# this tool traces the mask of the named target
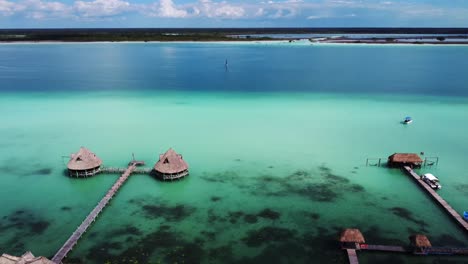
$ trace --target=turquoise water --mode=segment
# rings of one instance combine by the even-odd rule
[[[18,255],[29,249],[36,255],[52,256],[119,176],[102,174],[85,180],[68,178],[63,174],[68,155],[84,145],[100,156],[106,166],[126,166],[132,153],[152,166],[160,153],[171,147],[182,154],[190,166],[190,176],[181,181],[166,184],[146,175],[133,175],[66,260],[70,263],[176,263],[346,263],[346,257],[336,244],[337,236],[343,227],[360,227],[369,243],[406,245],[408,236],[415,232],[427,234],[435,246],[468,246],[468,237],[401,171],[365,165],[367,157],[386,157],[395,152],[425,152],[426,156],[440,156],[439,166],[420,170],[438,175],[444,188],[439,193],[458,211],[467,210],[468,180],[464,175],[468,153],[468,102],[466,86],[468,78],[457,66],[464,65],[468,56],[467,47],[378,47],[306,46],[199,44],[88,44],[8,45],[0,46],[0,75],[0,111],[2,115],[0,126],[0,200],[0,251]],[[341,75],[345,79],[364,70],[346,67],[346,72],[331,72],[331,68],[352,64],[351,58],[361,57],[360,66],[373,61],[376,54],[386,61],[409,60],[395,56],[402,53],[420,58],[408,64],[376,66],[376,72],[393,69],[394,93],[384,92],[391,87],[382,80],[376,84],[371,72],[339,89],[322,92],[326,87],[335,87]],[[441,257],[420,257],[368,253],[360,255],[361,263],[463,263],[467,258]],[[220,69],[214,66],[209,74],[197,74],[212,67],[202,63],[195,69],[196,57],[214,61],[222,57]],[[149,57],[164,53],[166,48],[171,50],[171,56],[158,63],[139,65]],[[235,67],[232,62],[227,73],[224,68],[224,57],[239,57],[248,69]],[[283,63],[255,68],[255,56]],[[416,120],[409,126],[400,125],[401,118],[409,114]],[[303,58],[323,53],[323,64]],[[402,92],[398,87],[404,80],[415,88]],[[321,70],[321,76],[302,75],[307,69]],[[451,60],[451,66],[426,63],[426,61]],[[436,72],[443,69],[448,75],[426,73],[423,77],[415,73]],[[432,84],[427,78],[447,85],[443,87]],[[186,70],[196,74],[189,79]],[[332,86],[324,85],[327,78]]]

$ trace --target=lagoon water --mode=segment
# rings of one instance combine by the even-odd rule
[[[190,176],[179,182],[160,182],[147,175],[133,175],[64,262],[71,263],[346,263],[346,257],[336,244],[337,236],[343,227],[361,228],[368,243],[406,245],[410,234],[424,232],[435,246],[468,246],[468,238],[422,190],[398,170],[365,165],[368,157],[386,157],[395,152],[420,152],[440,158],[439,166],[420,169],[438,175],[444,188],[438,192],[459,212],[468,210],[468,180],[466,176],[468,155],[468,46],[449,46],[306,45],[282,43],[94,43],[90,44],[0,44],[0,201],[0,251],[18,255],[29,249],[36,255],[51,257],[92,209],[119,175],[100,175],[87,179],[71,179],[64,175],[68,155],[84,145],[100,156],[106,166],[125,167],[132,153],[152,166],[159,154],[171,147],[181,153],[190,165]],[[359,253],[361,263],[466,263],[466,257],[417,257],[395,254]],[[406,127],[399,122],[409,114],[416,120]]]

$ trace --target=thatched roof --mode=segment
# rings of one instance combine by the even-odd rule
[[[417,154],[411,153],[396,153],[388,157],[391,162],[400,163],[422,163],[423,161]]]
[[[89,150],[85,147],[81,147],[79,151],[76,153],[71,155],[70,161],[68,163],[67,167],[71,170],[85,170],[95,168],[101,165],[102,164],[102,160]]]
[[[182,172],[188,169],[188,165],[183,159],[181,155],[176,153],[171,147],[166,153],[160,155],[159,160],[155,165],[154,168],[155,171],[165,174],[173,174]]]
[[[432,246],[427,236],[419,234],[417,234],[409,237],[410,241],[411,241],[411,245],[415,246],[416,247],[432,247]]]
[[[53,264],[55,263],[51,261],[44,257],[35,257],[31,252],[27,252],[20,257],[12,256],[7,254],[3,254],[0,258],[0,264]]]
[[[365,243],[365,240],[362,234],[359,229],[345,229],[341,234],[339,241],[342,242],[363,243]]]

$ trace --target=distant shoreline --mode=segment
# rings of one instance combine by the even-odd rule
[[[0,29],[0,43],[32,43],[53,42],[68,43],[107,42],[111,43],[126,42],[162,42],[166,43],[179,42],[237,42],[289,41],[293,42],[307,37],[312,42],[317,42],[317,36],[324,35],[334,35],[319,37],[325,42],[387,44],[382,42],[389,42],[396,43],[400,39],[416,39],[413,44],[464,44],[468,44],[468,28],[100,28],[91,28],[85,29],[72,28],[68,29]],[[442,41],[438,43],[434,41],[439,36],[448,39],[454,39],[454,41]],[[366,38],[351,36],[350,35],[372,36],[374,38]],[[461,42],[455,41],[461,38]]]
[[[442,41],[436,42],[438,41],[419,41],[405,42],[396,40],[394,41],[389,42],[383,41],[373,41],[354,39],[350,39],[346,40],[328,41],[318,42],[324,44],[324,43],[343,44],[345,45],[350,44],[364,44],[385,45],[468,45],[468,39],[466,42],[460,41],[440,42]]]
[[[447,42],[425,41],[410,42],[394,41],[390,42],[384,41],[375,41],[355,39],[337,40],[311,41],[308,39],[297,39],[293,40],[289,39],[279,39],[257,40],[253,39],[247,40],[241,40],[235,39],[230,41],[222,40],[214,40],[208,41],[204,40],[196,41],[191,40],[183,41],[107,41],[52,41],[48,40],[34,41],[0,41],[0,45],[6,45],[25,44],[23,45],[42,44],[185,44],[183,43],[190,44],[202,43],[211,44],[287,44],[296,45],[300,42],[303,46],[307,45],[314,46],[335,45],[339,46],[356,45],[379,45],[390,46],[394,45],[401,46],[468,46],[468,40],[465,42],[459,42],[455,41]]]

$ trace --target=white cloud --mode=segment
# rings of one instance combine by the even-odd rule
[[[456,20],[468,22],[466,15],[468,11],[468,7],[462,5],[450,7],[444,7],[437,4],[420,3],[408,0],[395,2],[394,0],[326,0],[317,1],[295,0],[267,0],[245,1],[238,0],[234,1],[222,0],[189,0],[190,2],[179,0],[153,0],[154,2],[145,4],[137,0],[77,0],[73,2],[61,2],[61,0],[0,0],[0,16],[8,16],[15,15],[36,20],[62,18],[78,20],[97,20],[122,19],[127,13],[138,14],[148,17],[171,18],[213,18],[218,20],[223,19],[267,19],[274,20],[296,18],[306,20],[311,20],[324,18],[353,17],[357,14],[364,19],[368,16],[370,20],[375,19],[376,14],[392,17],[394,21],[415,21],[425,19],[437,19],[441,21],[445,19]]]
[[[10,15],[14,13],[15,9],[15,3],[9,1],[1,0],[0,1],[0,15]]]
[[[330,1],[330,3],[340,5],[351,5],[362,2],[363,1],[357,2],[353,1],[339,0],[334,0]]]
[[[328,16],[312,15],[307,17],[308,20],[311,20],[322,19],[330,17]]]
[[[0,0],[0,14],[8,15],[12,15],[18,13],[23,13],[26,17],[35,19],[52,18],[62,17],[67,16],[70,12],[71,8],[65,4],[59,2],[53,1],[31,0],[26,0],[18,2],[12,2]]]
[[[129,2],[118,0],[95,0],[93,1],[75,1],[73,6],[73,10],[77,13],[78,16],[87,18],[90,17],[106,17],[113,16],[133,10]]]
[[[220,2],[214,2],[210,0],[200,0],[196,8],[200,11],[199,15],[214,18],[212,17],[221,18],[238,18],[245,17],[247,14],[245,8],[240,5],[230,4],[224,1]]]
[[[182,9],[178,9],[174,4],[172,0],[160,0],[159,9],[158,15],[162,17],[179,18],[187,17],[189,13],[186,10]]]
[[[49,12],[61,12],[66,11],[70,8],[68,6],[60,2],[52,2],[37,0],[28,0],[23,3],[29,8],[27,9]]]
[[[264,8],[258,8],[257,11],[256,11],[254,16],[259,17],[263,16],[265,13],[265,12]]]
[[[243,17],[245,13],[245,11],[242,7],[229,5],[224,5],[215,9],[214,15],[218,17],[227,17],[232,18],[239,17]]]

